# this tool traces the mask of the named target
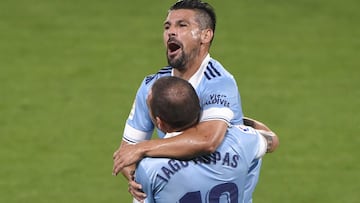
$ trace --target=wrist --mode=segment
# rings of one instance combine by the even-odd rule
[[[269,153],[273,152],[277,146],[277,144],[276,139],[277,139],[276,135],[272,132],[270,131],[258,130],[259,133],[265,138],[267,145],[266,152]]]
[[[149,144],[150,141],[143,141],[145,142],[141,142],[136,144],[138,146],[136,146],[138,150],[139,154],[141,158],[149,156],[150,149]]]

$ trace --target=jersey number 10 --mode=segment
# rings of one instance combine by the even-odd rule
[[[210,189],[208,197],[208,203],[219,203],[220,201],[220,197],[224,195],[226,195],[227,199],[228,199],[228,203],[238,203],[238,189],[236,184],[232,183],[225,183],[217,185]],[[196,191],[194,192],[189,192],[184,195],[180,200],[179,203],[203,203],[200,191]]]

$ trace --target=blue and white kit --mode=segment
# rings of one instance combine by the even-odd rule
[[[224,68],[219,62],[213,59],[208,55],[203,61],[199,70],[191,77],[189,81],[196,91],[199,97],[202,110],[202,116],[201,121],[212,120],[223,120],[233,125],[238,124],[242,124],[243,115],[241,105],[240,95],[234,77],[228,72]],[[154,126],[149,116],[146,99],[153,83],[158,79],[165,76],[173,76],[173,69],[170,67],[165,67],[155,74],[146,77],[143,81],[139,89],[138,89],[132,109],[126,123],[123,136],[123,140],[130,143],[135,143],[151,139],[152,133],[153,135]],[[158,137],[163,138],[164,134],[158,130]]]
[[[148,195],[144,203],[167,203],[171,202],[184,203],[205,203],[216,202],[220,203],[237,202],[244,202],[245,197],[246,177],[254,159],[258,159],[266,153],[266,140],[255,130],[250,127],[244,126],[230,127],[221,145],[212,154],[195,158],[191,160],[181,160],[162,158],[144,158],[139,164],[136,170],[136,181],[142,184],[143,191]]]
[[[218,61],[212,58],[208,55],[203,61],[199,69],[189,80],[196,91],[199,97],[202,110],[202,115],[200,121],[215,120],[223,120],[229,124],[229,126],[243,124],[243,116],[240,95],[235,79]],[[123,135],[123,140],[129,143],[137,143],[146,140],[150,140],[153,134],[154,126],[150,118],[146,100],[153,83],[158,79],[165,76],[173,76],[173,67],[165,67],[155,74],[147,76],[142,82],[137,92],[132,109],[126,122]],[[261,164],[261,159],[257,159],[252,162],[251,169],[248,174],[248,178],[247,182],[245,195],[248,203],[252,201],[252,195],[258,180]],[[163,138],[165,134],[161,131],[157,129],[157,133],[160,138]]]

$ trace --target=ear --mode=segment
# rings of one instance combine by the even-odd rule
[[[158,117],[156,117],[155,120],[157,128],[166,133],[169,132],[170,129],[167,123],[162,120]]]
[[[162,121],[157,115],[155,119],[155,124],[158,129],[159,127],[160,131],[162,126]]]
[[[212,39],[214,34],[213,31],[214,30],[209,29],[206,29],[202,30],[201,36],[201,40],[203,44],[205,44],[210,43]]]
[[[155,119],[156,124],[157,128],[164,132],[167,132],[166,129],[167,131],[166,127],[166,123],[163,121],[157,116]]]

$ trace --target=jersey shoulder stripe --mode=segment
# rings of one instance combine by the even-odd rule
[[[167,75],[171,74],[171,72],[172,68],[168,66],[169,67],[165,67],[161,69],[155,74],[150,75],[145,78],[145,84],[147,84],[153,80],[157,75]]]
[[[252,164],[248,170],[248,173],[251,173],[256,167],[259,163],[259,159],[254,159],[251,164]]]
[[[172,67],[168,66],[163,68],[158,71],[158,74],[166,74],[171,73]]]
[[[210,62],[208,64],[204,73],[206,78],[209,80],[210,80],[217,77],[221,76],[221,74],[213,64],[210,60]]]

